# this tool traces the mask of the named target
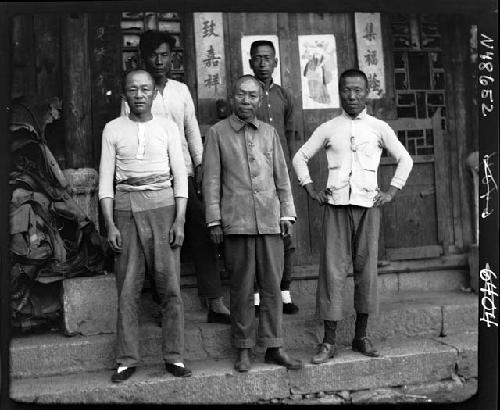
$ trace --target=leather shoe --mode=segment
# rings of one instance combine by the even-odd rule
[[[288,303],[283,303],[283,313],[286,314],[297,314],[299,310],[298,306],[292,302]]]
[[[375,348],[373,347],[372,343],[368,337],[362,337],[364,338],[357,339],[353,339],[352,344],[352,350],[355,351],[359,352],[367,356],[373,357],[377,357],[380,355],[379,354]]]
[[[311,363],[316,364],[326,363],[327,361],[335,356],[336,352],[335,345],[330,344],[325,342],[318,345],[316,354],[312,357],[311,362]]]
[[[246,372],[250,369],[251,365],[249,354],[250,349],[244,348],[240,348],[242,349],[238,349],[238,358],[234,365],[234,368],[239,372]]]
[[[170,363],[165,363],[165,365],[166,371],[170,373],[176,377],[190,377],[192,374],[191,370],[185,367],[180,366]]]
[[[111,378],[111,381],[115,383],[120,383],[130,378],[135,371],[137,367],[127,367],[126,369],[118,373],[118,369],[116,370],[115,371]]]
[[[285,367],[290,370],[297,370],[303,368],[303,363],[299,360],[291,359],[288,355],[282,348],[276,349],[271,349],[267,348],[265,356],[265,362],[270,363],[277,364]]]
[[[207,322],[210,323],[214,323],[229,324],[231,323],[230,316],[229,314],[216,312],[212,310],[208,310]]]

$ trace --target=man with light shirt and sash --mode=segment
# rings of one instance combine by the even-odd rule
[[[184,320],[183,303],[180,290],[180,250],[184,237],[184,223],[188,193],[186,168],[183,159],[181,142],[177,126],[169,119],[151,114],[151,106],[156,93],[152,76],[145,70],[133,70],[125,76],[124,93],[131,112],[126,116],[122,116],[106,124],[102,137],[102,149],[99,172],[99,198],[107,232],[107,240],[115,255],[115,270],[118,298],[116,370],[112,377],[113,382],[123,382],[131,376],[140,362],[138,313],[140,298],[144,280],[146,263],[154,276],[156,289],[160,298],[162,314],[162,351],[166,370],[176,376],[190,376],[192,372],[183,365],[184,335]],[[114,177],[116,182],[116,193],[112,192]]]

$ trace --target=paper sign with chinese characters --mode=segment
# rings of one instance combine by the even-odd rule
[[[225,98],[227,93],[226,84],[225,61],[224,50],[223,27],[223,18],[222,13],[194,13],[195,33],[195,43],[198,84],[198,98]]]
[[[382,40],[382,33],[379,13],[355,13],[355,23],[356,39],[358,54],[359,69],[363,71],[367,76],[368,80],[369,92],[368,98],[382,98],[385,93],[384,60]]]
[[[249,63],[250,57],[250,49],[251,45],[254,41],[263,40],[272,42],[275,49],[275,56],[278,61],[277,65],[273,72],[272,78],[274,83],[281,84],[280,75],[280,66],[279,45],[279,41],[277,35],[251,35],[247,36],[242,36],[241,41],[241,50],[243,73],[244,75],[249,74],[254,75]]]

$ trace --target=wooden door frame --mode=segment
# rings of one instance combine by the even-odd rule
[[[450,245],[452,242],[452,235],[453,222],[450,214],[451,196],[449,186],[449,175],[448,171],[449,167],[448,161],[449,153],[446,149],[444,141],[445,135],[441,127],[441,111],[439,108],[432,118],[418,119],[404,118],[386,121],[396,133],[400,130],[417,130],[432,129],[434,138],[434,155],[423,155],[412,158],[415,164],[432,162],[434,165],[434,181],[436,197],[436,202],[437,232],[439,245],[433,245],[417,247],[401,248],[385,248],[386,255],[390,260],[413,259],[434,257],[450,254]],[[396,160],[390,158],[381,158],[380,165],[396,165]]]

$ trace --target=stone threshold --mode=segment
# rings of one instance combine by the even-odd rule
[[[40,378],[18,379],[11,382],[10,397],[17,401],[29,403],[60,403],[109,404],[113,403],[198,404],[229,404],[252,403],[293,398],[299,395],[316,394],[320,392],[349,391],[352,398],[352,392],[429,383],[461,377],[468,379],[477,377],[477,333],[466,333],[446,338],[445,342],[440,338],[424,338],[408,340],[392,339],[378,345],[381,358],[370,358],[357,353],[346,347],[340,349],[337,357],[327,363],[319,365],[309,364],[312,351],[298,351],[290,352],[304,361],[304,369],[289,372],[285,367],[263,363],[263,353],[254,354],[252,370],[244,374],[237,373],[233,368],[234,357],[219,360],[185,361],[193,371],[193,376],[189,378],[176,378],[165,372],[160,363],[139,367],[131,379],[121,384],[114,384],[110,382],[111,370]]]
[[[395,338],[412,338],[426,336],[441,337],[440,340],[446,341],[448,336],[469,331],[477,331],[477,320],[478,311],[476,295],[461,291],[435,292],[400,292],[382,295],[379,315],[373,316],[368,325],[368,333],[376,343]],[[11,375],[16,378],[43,376],[114,368],[115,333],[90,336],[78,336],[69,337],[58,334],[34,335],[12,339],[11,344]],[[185,314],[185,358],[193,360],[218,360],[232,354],[229,325],[206,323],[206,314],[202,311],[192,311]],[[286,349],[312,350],[322,338],[322,326],[315,318],[314,306],[303,305],[298,315],[284,315],[283,332],[286,336],[285,345]],[[143,308],[140,320],[141,354],[145,363],[155,363],[161,359],[161,329],[153,318],[155,305],[149,296],[143,299]],[[342,345],[349,345],[353,337],[355,316],[352,305],[346,306],[346,318],[339,322],[337,333],[337,344]]]

